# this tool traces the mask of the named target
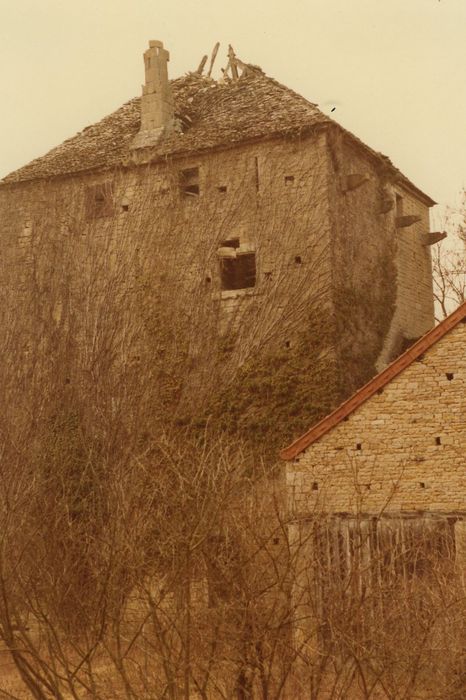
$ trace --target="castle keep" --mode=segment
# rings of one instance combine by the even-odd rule
[[[203,328],[202,338],[189,338],[186,349],[197,390],[240,367],[277,358],[281,368],[291,362],[293,376],[301,375],[295,387],[274,388],[279,419],[286,410],[283,395],[298,390],[316,398],[313,406],[295,410],[288,437],[304,427],[311,414],[316,419],[355,390],[434,325],[430,247],[440,236],[429,231],[429,208],[435,203],[389,161],[321,112],[317,106],[264,74],[259,67],[241,62],[230,49],[228,65],[220,81],[203,74],[203,68],[168,82],[168,54],[161,42],[152,41],[144,55],[145,75],[143,94],[46,154],[7,176],[0,184],[1,233],[13,264],[21,269],[46,220],[47,230],[63,242],[78,235],[84,252],[101,241],[109,256],[118,257],[124,247],[132,257],[135,278],[149,280],[167,302],[179,305],[178,319],[186,312],[190,324]],[[262,387],[236,404],[237,424],[242,422],[251,402],[259,401]],[[224,353],[219,361],[206,356],[205,336]],[[327,399],[321,401],[317,384],[325,382]],[[308,365],[310,355],[317,370],[315,381]],[[268,391],[268,411],[274,413],[273,400]]]
[[[205,56],[198,69],[172,81],[168,77],[169,54],[160,41],[151,41],[144,55],[145,80],[141,96],[0,181],[2,364],[2,556],[0,638],[24,684],[43,696],[115,697],[336,699],[419,697],[464,697],[464,580],[465,528],[466,304],[434,328],[430,246],[446,235],[429,229],[429,208],[435,203],[391,163],[302,97],[230,52],[221,80],[214,79]]]

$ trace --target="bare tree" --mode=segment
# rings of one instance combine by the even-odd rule
[[[279,469],[261,459],[280,430],[279,420],[263,426],[261,406],[282,407],[297,383],[293,374],[303,355],[310,358],[303,384],[332,371],[332,358],[320,307],[326,295],[326,240],[306,239],[306,253],[298,263],[288,255],[310,213],[300,198],[287,194],[287,207],[272,199],[268,218],[257,210],[257,247],[266,235],[275,239],[277,258],[274,270],[263,269],[254,289],[235,296],[226,315],[221,277],[236,212],[246,206],[247,191],[239,181],[226,206],[201,209],[189,199],[180,207],[177,172],[167,166],[158,189],[146,191],[116,217],[71,218],[66,212],[79,210],[80,190],[72,183],[49,186],[56,197],[27,220],[20,204],[9,213],[22,239],[7,249],[1,263],[0,422],[2,477],[0,488],[0,638],[23,687],[35,698],[120,698],[221,699],[344,698],[356,691],[362,698],[409,698],[432,684],[439,699],[464,691],[464,679],[453,677],[462,664],[464,605],[461,589],[450,581],[446,548],[425,550],[434,535],[410,532],[410,544],[399,548],[400,534],[410,529],[377,516],[375,524],[311,513],[306,521],[291,520]],[[127,181],[117,173],[113,183],[115,202],[126,191]],[[253,362],[266,351],[272,359],[264,374]],[[272,381],[288,362],[291,369],[280,388]],[[440,651],[447,645],[452,651],[448,659]],[[232,421],[229,406],[238,409]]]
[[[458,249],[448,250],[444,244],[441,243],[434,246],[432,258],[433,266],[434,297],[436,304],[436,320],[439,321],[446,317],[458,306],[466,300],[466,254],[465,250]]]
[[[240,507],[255,483],[257,459],[237,434],[228,441],[208,412],[213,398],[234,383],[237,369],[252,359],[262,346],[272,347],[297,329],[321,299],[325,288],[321,270],[326,244],[306,240],[309,263],[298,265],[291,285],[286,247],[299,230],[277,214],[265,222],[258,213],[256,249],[264,228],[282,250],[271,277],[263,274],[250,294],[239,295],[226,316],[220,305],[222,262],[218,252],[229,237],[235,213],[245,205],[241,183],[230,193],[227,206],[200,209],[189,199],[180,207],[178,173],[169,167],[161,176],[165,187],[144,191],[129,211],[110,218],[109,192],[117,202],[128,186],[115,172],[112,187],[99,188],[99,197],[82,211],[81,188],[73,183],[51,183],[44,208],[40,191],[26,212],[21,197],[8,212],[11,233],[20,232],[19,240],[9,240],[1,271],[2,358],[0,366],[4,400],[0,412],[3,471],[0,510],[2,524],[0,634],[21,679],[35,698],[140,696],[143,691],[154,697],[189,697],[193,688],[206,696],[213,684],[226,698],[231,677],[237,677],[238,692],[246,692],[250,647],[240,630],[249,630],[252,593],[226,603],[227,621],[220,615],[215,579],[235,580],[230,567],[254,570],[252,553],[246,549]],[[288,195],[288,204],[301,218],[299,198]],[[280,305],[276,304],[284,284],[292,287]]]
[[[448,239],[434,246],[432,255],[434,296],[436,307],[436,320],[440,321],[452,312],[455,308],[466,300],[466,191],[462,191],[460,202],[458,209],[450,208],[445,215],[444,226],[450,234]]]

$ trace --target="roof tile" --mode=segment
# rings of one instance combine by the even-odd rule
[[[277,136],[303,136],[319,125],[338,125],[313,103],[269,77],[255,66],[247,65],[248,70],[238,80],[218,81],[191,72],[171,82],[176,114],[185,128],[181,133],[175,132],[162,138],[159,144],[149,149],[148,161],[172,155],[188,155],[215,148],[230,147],[240,143]],[[140,127],[140,97],[131,100],[97,123],[89,126],[51,151],[8,175],[0,183],[6,184],[67,175],[93,170],[112,168],[141,161],[130,146]],[[388,158],[373,150],[349,132],[342,129],[346,136],[376,159],[398,179],[415,191],[430,205],[435,203],[396,169]]]
[[[466,301],[438,325],[429,331],[394,361],[336,409],[281,451],[280,455],[285,461],[293,459],[337,425],[346,417],[386,385],[455,327],[466,319]]]
[[[190,124],[183,133],[173,133],[164,137],[157,146],[151,149],[151,157],[191,153],[277,134],[298,134],[317,124],[331,121],[315,105],[258,71],[251,71],[240,79],[229,82],[220,82],[194,74],[189,74],[172,82],[176,114]],[[8,183],[34,179],[51,177],[93,169],[113,167],[130,163],[133,157],[130,145],[140,126],[140,98],[134,98],[96,124],[90,126],[41,157],[5,177],[2,182]]]

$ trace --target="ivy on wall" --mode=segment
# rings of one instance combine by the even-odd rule
[[[383,349],[396,307],[396,269],[393,252],[388,245],[380,253],[365,278],[360,280],[357,285],[349,285],[344,282],[335,287],[334,294],[336,312],[336,331],[339,342],[339,370],[343,395],[348,396],[362,386],[377,373],[376,363]]]
[[[313,312],[293,339],[283,341],[280,347],[265,347],[238,369],[233,382],[212,396],[205,418],[222,430],[232,433],[237,432],[255,448],[264,453],[276,455],[278,450],[332,410],[341,397],[332,339],[333,335],[333,318],[320,312]]]

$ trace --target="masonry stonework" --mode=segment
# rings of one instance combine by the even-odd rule
[[[426,514],[451,514],[463,519],[466,515],[466,325],[463,321],[376,394],[366,401],[287,465],[287,475],[291,510],[296,516],[317,513],[342,513],[351,515]]]
[[[63,244],[74,237],[82,241],[81,254],[90,261],[90,249],[99,247],[112,260],[131,259],[133,287],[150,280],[176,309],[172,315],[206,331],[189,341],[190,373],[199,398],[218,383],[219,374],[231,376],[232,369],[263,361],[302,369],[301,379],[291,387],[288,379],[273,390],[281,412],[285,395],[302,389],[317,407],[310,412],[316,419],[370,378],[409,343],[433,325],[432,283],[429,250],[421,237],[429,232],[429,208],[434,203],[389,162],[327,117],[313,105],[267,76],[259,68],[238,62],[239,68],[219,82],[195,72],[168,83],[167,70],[168,53],[160,42],[152,42],[145,56],[146,83],[142,96],[11,175],[0,184],[0,233],[19,274],[4,269],[4,279],[19,281],[22,267],[45,228]],[[303,404],[289,423],[279,418],[287,437],[305,426],[307,408]],[[401,200],[405,214],[415,214],[418,222],[404,229],[396,227]],[[311,378],[305,348],[317,365],[327,357],[325,374]],[[269,389],[255,387],[254,401],[261,399],[273,416]],[[212,344],[229,350],[213,363],[210,351]],[[322,376],[333,377],[325,380],[325,400],[320,396]],[[246,405],[238,404],[237,414],[248,412],[246,396]],[[214,342],[205,344],[205,334]]]

